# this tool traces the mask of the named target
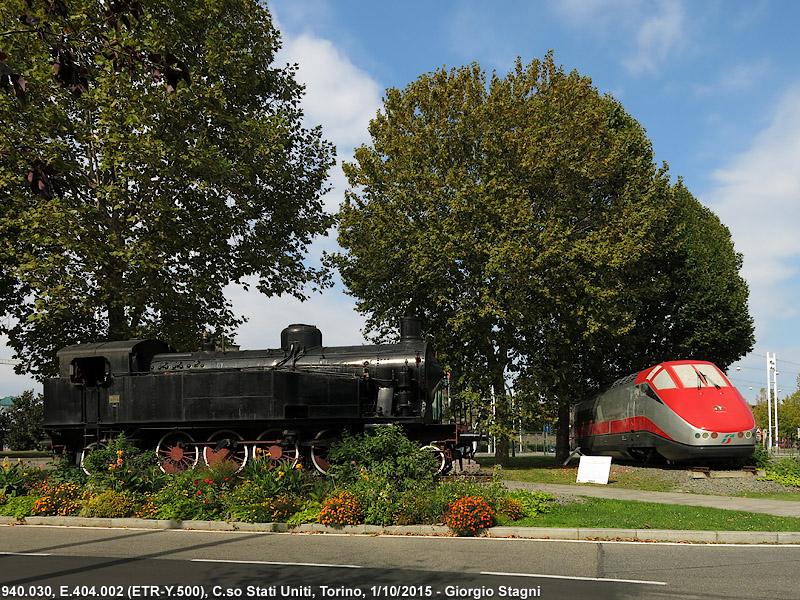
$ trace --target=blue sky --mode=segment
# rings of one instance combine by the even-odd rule
[[[402,88],[424,72],[478,62],[486,71],[506,75],[518,55],[525,64],[553,49],[556,62],[591,78],[600,92],[613,94],[647,131],[658,160],[668,162],[673,178],[683,177],[688,188],[730,228],[737,250],[744,255],[743,274],[751,287],[750,311],[756,322],[756,349],[729,372],[734,382],[750,401],[766,383],[765,353],[777,352],[781,395],[793,393],[800,368],[800,244],[796,241],[800,223],[800,48],[796,29],[800,19],[800,3],[784,0],[687,0],[433,1],[279,0],[268,3],[285,42],[278,61],[299,64],[298,78],[308,86],[304,105],[308,124],[321,124],[327,138],[337,146],[340,161],[350,159],[354,147],[368,141],[367,124],[379,109],[385,88]],[[338,286],[304,304],[288,299],[267,299],[230,288],[236,309],[251,319],[238,333],[239,341],[247,348],[276,347],[281,328],[292,322],[316,323],[322,330],[325,344],[358,343],[363,320],[353,309],[353,302]],[[9,366],[0,365],[0,397],[32,387],[26,379],[13,377]],[[332,191],[325,201],[335,211],[347,186],[338,166],[331,175]],[[313,245],[312,255],[335,246],[334,235]],[[0,348],[0,358],[10,358],[10,351]]]

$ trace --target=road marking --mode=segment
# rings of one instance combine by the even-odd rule
[[[13,552],[0,552],[0,555],[21,556],[51,556],[51,554],[43,553],[35,553]]]
[[[231,563],[236,564],[250,564],[265,565],[288,566],[320,567],[339,568],[346,568],[359,569],[364,567],[355,565],[328,564],[316,563],[286,562],[268,561],[229,560],[223,559],[191,559],[191,562]]]
[[[609,578],[603,578],[553,575],[539,574],[516,573],[500,572],[491,572],[483,571],[479,574],[486,575],[511,576],[522,577],[555,579],[586,581],[603,582],[626,583],[649,585],[667,586],[667,582],[640,580],[636,580]]]

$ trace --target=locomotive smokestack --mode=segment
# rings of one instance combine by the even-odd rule
[[[422,323],[420,318],[416,317],[410,317],[406,316],[401,318],[400,323],[400,342],[409,341],[422,341],[421,330]]]

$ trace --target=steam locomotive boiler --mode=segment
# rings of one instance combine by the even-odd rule
[[[400,425],[421,444],[432,444],[443,471],[472,440],[461,436],[457,425],[442,423],[446,399],[442,391],[443,371],[430,345],[421,339],[419,319],[407,318],[402,320],[400,340],[394,344],[323,347],[321,331],[312,325],[289,325],[281,334],[281,348],[272,350],[176,352],[165,342],[141,339],[70,346],[58,351],[60,375],[44,382],[44,425],[53,442],[80,463],[86,454],[122,432],[142,448],[155,448],[164,472],[180,472],[202,461],[209,465],[226,460],[243,465],[257,453],[274,461],[308,461],[321,472],[328,471],[327,448],[346,431],[357,432],[373,427]]]
[[[723,373],[713,363],[701,361],[669,361],[622,378],[594,397],[577,404],[573,409],[573,444],[585,454],[610,456],[624,459],[646,461],[660,458],[675,462],[714,461],[751,456],[755,449],[755,421],[748,404]]]

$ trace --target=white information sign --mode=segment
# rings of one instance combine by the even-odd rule
[[[577,474],[577,483],[590,483],[607,484],[610,472],[611,460],[611,456],[581,456]]]

